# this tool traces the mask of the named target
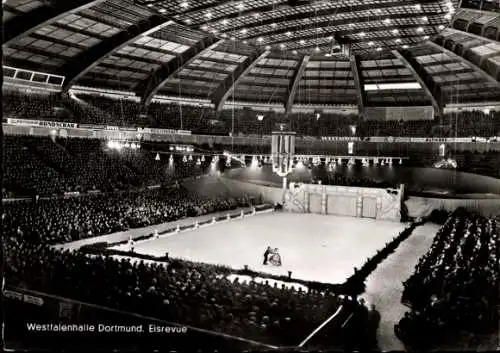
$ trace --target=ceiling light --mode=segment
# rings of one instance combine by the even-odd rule
[[[291,36],[292,34],[293,33],[289,31],[287,32],[286,33],[287,36]]]
[[[427,40],[431,37],[428,36],[424,36],[423,39],[425,40]]]
[[[189,3],[186,1],[182,1],[184,2],[181,2],[180,6],[183,8],[185,8],[189,7]]]
[[[168,11],[166,9],[162,8],[158,10],[160,13],[165,13]]]
[[[271,27],[275,28],[277,25],[276,23],[271,23]]]
[[[299,43],[302,45],[306,44],[305,43],[305,40],[302,39],[302,41],[301,39]]]
[[[247,33],[247,29],[245,28],[241,30],[242,35],[243,34],[246,34]]]
[[[208,18],[211,18],[212,17],[212,13],[211,12],[208,12],[204,15]]]
[[[350,22],[349,27],[354,27],[354,25],[355,24],[351,23]]]
[[[448,13],[443,17],[446,19],[450,20],[452,16],[450,15],[452,14]]]
[[[446,27],[444,25],[440,25],[438,28],[440,30],[442,30]]]
[[[247,44],[248,42],[249,41],[245,40],[244,39],[243,44]]]
[[[320,50],[320,49],[317,45],[315,48],[315,51],[319,52]]]
[[[258,13],[254,13],[253,16],[255,18],[257,18],[261,15]]]
[[[264,38],[263,40],[263,37],[260,37],[256,40],[259,42],[263,42]]]
[[[399,38],[395,40],[396,43],[400,43],[401,42],[401,38],[400,40]]]
[[[359,36],[363,37],[367,34],[365,32],[361,32],[360,31]]]
[[[266,48],[266,50],[270,50],[271,48],[271,46],[267,45]]]
[[[185,22],[187,24],[191,24],[192,20],[191,22],[191,19],[186,19]]]
[[[420,4],[418,4],[414,6],[415,9],[420,11],[422,8]]]
[[[398,29],[394,29],[393,28],[392,33],[395,34],[399,33],[399,30]]]
[[[227,38],[227,34],[225,33],[224,33],[220,36],[223,38]]]
[[[335,38],[333,36],[329,36],[328,38],[329,40],[333,40]]]
[[[244,10],[245,7],[243,3],[238,3],[236,6],[237,9],[241,11]]]
[[[208,26],[207,25],[203,25],[202,27],[201,25],[201,29],[205,31],[209,30],[208,29]]]
[[[388,18],[383,21],[385,23],[383,24],[388,24],[392,21]]]
[[[227,19],[223,19],[221,22],[222,25],[227,25],[229,21]]]
[[[235,41],[236,39],[234,36],[230,38],[232,41]]]
[[[369,47],[370,46],[373,46],[375,44],[373,43],[375,42],[372,41],[368,42]]]
[[[401,46],[405,49],[407,49],[409,46],[405,44],[406,45]]]
[[[297,55],[297,51],[295,50],[294,49],[292,53],[295,55]]]
[[[285,44],[281,43],[283,44],[280,44],[280,48],[283,49],[285,48]]]
[[[422,16],[422,21],[427,22],[428,22],[428,18],[429,17],[425,16],[423,18]]]
[[[382,49],[383,48],[379,47],[378,46],[377,51],[381,51]]]
[[[422,27],[418,27],[417,29],[417,33],[418,32],[420,33],[424,31],[424,28]]]

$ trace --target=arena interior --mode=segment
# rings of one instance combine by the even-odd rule
[[[4,349],[82,351],[164,349],[171,351],[325,350],[370,351],[499,350],[500,122],[500,2],[494,0],[3,0],[2,190]]]

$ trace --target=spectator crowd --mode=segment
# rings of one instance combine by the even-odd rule
[[[487,218],[458,209],[447,220],[435,237],[430,249],[419,261],[412,276],[404,283],[403,302],[411,307],[411,312],[407,314],[396,327],[396,333],[405,341],[412,345],[418,345],[426,340],[429,344],[437,335],[451,329],[478,332],[485,332],[498,325],[497,308],[498,304],[499,272],[498,268],[500,244],[499,239],[499,219]]]
[[[167,190],[43,200],[36,202],[19,202],[6,204],[3,223],[7,285],[15,285],[88,302],[153,316],[167,320],[256,339],[294,343],[317,326],[336,309],[340,302],[339,298],[331,294],[291,289],[286,287],[238,280],[231,282],[225,277],[229,272],[228,268],[173,259],[168,262],[147,264],[128,260],[118,260],[108,256],[90,257],[79,251],[66,251],[53,248],[47,244],[70,241],[192,216],[234,208],[245,204],[246,200],[224,198],[206,199],[189,194],[184,189]]]
[[[255,111],[247,108],[224,110],[218,114],[212,108],[199,105],[154,102],[144,108],[137,100],[111,98],[96,94],[80,94],[71,97],[67,95],[29,94],[13,91],[6,91],[3,95],[3,112],[5,118],[18,118],[56,121],[100,125],[178,129],[188,130],[195,134],[224,135],[270,135],[278,123],[287,123],[290,129],[300,136],[356,136],[360,137],[381,136],[440,137],[491,137],[500,135],[500,126],[499,111],[486,112],[481,110],[454,112],[433,120],[417,121],[383,121],[363,119],[355,115],[345,115],[326,112],[296,113],[288,115],[271,111]],[[260,114],[263,118],[257,119]]]

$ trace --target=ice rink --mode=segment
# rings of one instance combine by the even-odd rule
[[[274,213],[273,212],[220,223],[193,230],[165,236],[159,239],[154,239],[136,243],[135,248],[136,253],[162,256],[167,252],[173,257],[214,264],[221,264],[236,268],[243,268],[246,264],[252,270],[287,276],[287,271],[291,271],[294,278],[332,283],[343,283],[353,272],[354,267],[359,267],[378,250],[383,248],[386,243],[404,229],[405,224],[389,221],[382,221],[373,219],[311,214]],[[263,266],[263,254],[267,246],[278,248],[282,258],[283,267]],[[129,250],[126,244],[114,248],[124,250]]]

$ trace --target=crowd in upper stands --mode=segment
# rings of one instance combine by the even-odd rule
[[[106,191],[122,190],[172,182],[178,178],[196,176],[204,173],[210,165],[210,158],[198,166],[195,159],[184,162],[181,156],[175,156],[173,164],[169,160],[169,154],[163,154],[157,158],[155,153],[145,146],[139,149],[123,149],[119,151],[108,149],[106,140],[92,139],[36,137],[22,136],[5,136],[4,141],[4,188],[8,191],[27,196],[39,195],[43,196],[68,192],[83,192],[95,190]],[[166,147],[162,145],[163,149],[168,151]]]
[[[13,202],[5,204],[5,227],[14,229],[24,237],[47,243],[57,243],[78,240],[84,238],[172,221],[177,219],[232,209],[247,204],[248,200],[222,197],[216,198],[202,198],[188,192],[181,187],[175,187],[164,190],[158,189],[136,192],[125,192],[63,198],[40,199],[36,201]]]
[[[269,135],[275,129],[277,123],[288,123],[290,128],[299,135],[316,137],[325,136],[356,136],[360,137],[381,136],[444,137],[491,137],[500,135],[500,123],[499,112],[469,111],[445,114],[443,117],[428,121],[375,121],[360,118],[354,115],[344,115],[329,113],[294,113],[287,116],[283,114],[270,111],[262,112],[254,111],[248,108],[224,110],[218,114],[212,108],[199,105],[154,102],[143,108],[139,102],[127,99],[117,99],[95,94],[79,94],[75,96],[28,94],[7,90],[3,94],[3,113],[5,118],[21,118],[69,122],[100,125],[178,129],[188,130],[195,134],[238,135]],[[263,115],[262,121],[257,119],[257,115]]]
[[[498,219],[487,218],[458,209],[448,219],[436,235],[430,249],[419,261],[412,276],[404,283],[403,302],[411,307],[411,312],[407,313],[396,328],[398,335],[409,344],[416,346],[421,343],[425,335],[438,335],[448,329],[455,329],[479,332],[484,332],[498,324],[497,316],[499,278],[500,223]],[[424,339],[430,340],[431,336]]]

